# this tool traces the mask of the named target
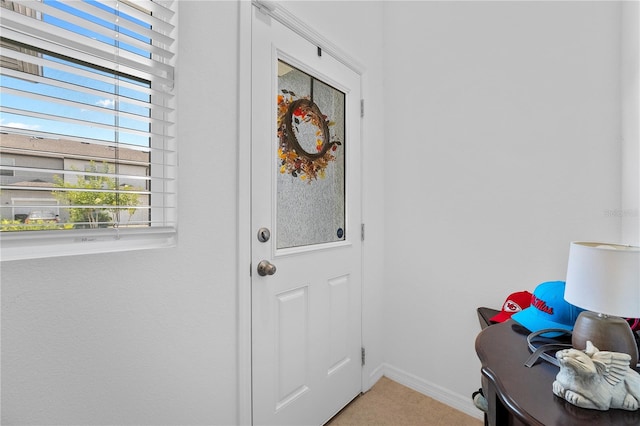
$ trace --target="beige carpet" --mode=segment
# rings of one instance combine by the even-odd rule
[[[371,390],[357,398],[328,422],[325,426],[475,426],[482,425],[483,422],[391,380],[384,377],[373,386]]]

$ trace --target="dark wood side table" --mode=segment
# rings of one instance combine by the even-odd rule
[[[640,425],[640,410],[632,412],[614,409],[606,411],[590,410],[577,407],[554,395],[552,391],[552,384],[560,368],[540,359],[531,369],[523,365],[530,354],[526,341],[526,336],[512,330],[513,321],[509,320],[504,323],[493,325],[484,329],[477,337],[475,344],[477,354],[482,364],[482,387],[490,409],[485,422],[493,426],[520,425],[566,426],[601,425]]]
[[[494,324],[496,323],[490,319],[502,311],[491,308],[485,307],[477,307],[477,313],[481,328],[482,329]]]

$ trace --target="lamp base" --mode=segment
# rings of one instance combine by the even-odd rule
[[[577,349],[584,350],[586,347],[586,342],[591,341],[595,347],[602,351],[607,351],[625,353],[631,356],[630,366],[633,370],[637,367],[638,359],[638,348],[632,331],[627,321],[619,317],[603,315],[588,311],[583,311],[579,315],[574,325],[572,336],[572,346]]]

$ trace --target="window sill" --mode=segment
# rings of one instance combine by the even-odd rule
[[[154,227],[150,228],[126,229],[103,229],[51,231],[9,232],[0,232],[0,262],[8,261],[90,254],[172,247],[176,246],[176,229],[171,227]]]

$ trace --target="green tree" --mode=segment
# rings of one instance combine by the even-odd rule
[[[95,162],[91,162],[87,172],[92,173],[99,173],[99,175],[78,175],[75,183],[66,182],[59,176],[54,176],[55,186],[65,190],[56,190],[52,193],[61,203],[71,206],[79,206],[69,208],[70,221],[88,223],[91,228],[96,228],[102,223],[120,223],[122,210],[127,212],[129,217],[134,214],[139,203],[138,194],[125,192],[139,189],[129,185],[119,185],[116,179],[109,176],[112,172],[109,164],[105,162],[98,166]],[[124,210],[121,206],[129,206]],[[76,192],[72,189],[82,189]]]

